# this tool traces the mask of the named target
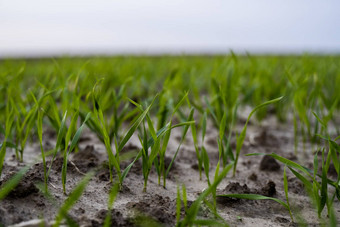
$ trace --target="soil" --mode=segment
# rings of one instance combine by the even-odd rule
[[[138,160],[129,173],[111,211],[112,226],[138,226],[141,222],[147,226],[154,224],[165,226],[174,226],[176,222],[176,207],[177,185],[186,184],[188,204],[190,205],[208,185],[207,181],[202,172],[202,180],[199,179],[198,167],[193,142],[190,135],[182,146],[168,177],[166,189],[158,185],[158,177],[155,170],[151,171],[146,192],[143,192],[142,162]],[[276,121],[274,117],[269,117],[260,124],[255,121],[249,124],[247,133],[237,169],[236,177],[231,177],[231,171],[218,187],[217,194],[238,193],[251,193],[274,197],[285,201],[283,186],[283,165],[268,156],[243,156],[248,153],[275,153],[307,166],[312,164],[313,159],[312,150],[312,144],[307,143],[303,146],[302,141],[298,147],[298,155],[294,155],[294,133],[290,123],[282,124]],[[79,151],[71,155],[68,163],[67,174],[67,193],[71,192],[84,175],[92,169],[97,168],[97,172],[88,185],[82,196],[69,213],[69,217],[81,226],[102,226],[106,217],[108,194],[112,185],[109,180],[109,173],[107,167],[107,157],[104,145],[89,130],[85,130],[79,144]],[[56,157],[49,178],[49,189],[53,199],[47,199],[40,193],[38,184],[43,182],[43,166],[41,162],[35,163],[30,169],[15,189],[4,199],[0,203],[0,223],[5,226],[21,223],[21,226],[39,226],[42,218],[47,226],[52,222],[60,206],[67,197],[62,190],[61,177],[62,157]],[[218,197],[217,201],[219,214],[232,226],[293,226],[298,225],[291,221],[288,211],[278,203],[270,200],[245,200],[222,197]],[[293,208],[309,225],[318,225],[319,221],[315,210],[304,190],[303,185],[294,175],[287,170],[290,202]],[[219,132],[208,122],[207,138],[204,142],[210,159],[210,172],[212,180],[215,171],[214,167],[218,160],[218,145],[216,141]],[[16,161],[13,157],[14,151],[8,150],[0,185],[5,182],[26,164]],[[178,146],[181,130],[177,129],[173,131],[167,152],[166,163],[168,166]],[[39,143],[30,143],[24,153],[24,161],[29,163],[40,154]],[[135,134],[125,147],[123,153],[136,152],[141,147]],[[46,149],[54,146],[56,134],[47,129],[44,135],[44,144]],[[203,205],[199,214],[202,218],[212,215]],[[131,158],[120,163],[123,169],[130,163]],[[340,207],[337,201],[334,206],[336,214],[340,214]],[[243,125],[241,119],[236,129],[241,132]],[[235,141],[232,141],[232,147],[235,147]],[[182,208],[182,216],[186,215]],[[47,161],[48,167],[51,161]],[[328,215],[324,211],[323,216]]]

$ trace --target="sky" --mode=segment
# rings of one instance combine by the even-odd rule
[[[50,55],[115,54],[172,54],[185,53],[189,54],[202,53],[228,53],[231,49],[237,52],[270,53],[302,53],[306,52],[327,53],[340,53],[340,1],[336,0],[270,0],[223,0],[173,0],[169,1],[149,0],[95,0],[49,0],[0,0],[0,56],[35,56]]]

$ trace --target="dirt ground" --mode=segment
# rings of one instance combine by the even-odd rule
[[[165,226],[174,226],[176,222],[176,205],[177,185],[186,184],[189,206],[208,185],[203,173],[200,182],[197,166],[197,161],[190,130],[189,137],[182,146],[168,177],[166,189],[158,185],[156,172],[152,171],[149,178],[147,192],[143,192],[143,179],[140,159],[135,163],[124,182],[124,186],[116,199],[112,213],[113,226],[134,226],[137,220],[143,216],[148,216]],[[253,193],[271,196],[286,201],[283,189],[283,165],[266,156],[243,156],[247,153],[275,153],[308,166],[312,165],[312,149],[317,149],[309,143],[305,144],[305,150],[300,142],[297,157],[294,153],[294,140],[293,123],[280,124],[274,117],[269,117],[261,123],[252,120],[249,126],[237,169],[236,177],[231,177],[231,171],[218,187],[218,192],[222,194],[231,193]],[[85,173],[98,166],[100,171],[93,177],[82,196],[70,212],[70,217],[82,226],[101,226],[105,218],[107,207],[108,193],[110,189],[109,174],[105,164],[107,158],[104,145],[87,129],[83,134],[79,146],[79,152],[73,155],[68,166],[67,181],[67,192],[70,192]],[[47,200],[39,191],[34,183],[43,181],[43,166],[41,162],[34,164],[19,185],[0,204],[0,223],[6,226],[42,218],[48,223],[53,220],[59,207],[67,197],[63,193],[61,181],[61,174],[62,158],[58,157],[54,163],[49,179],[49,189],[55,199],[54,201]],[[298,226],[290,220],[289,212],[278,203],[268,200],[256,201],[220,198],[218,202],[218,212],[227,222],[231,226]],[[303,188],[303,184],[288,171],[288,175],[290,203],[293,207],[295,216],[300,215],[310,225],[318,225],[319,221],[315,210]],[[210,166],[215,167],[218,160],[218,149],[216,140],[219,131],[209,124],[205,143],[210,159]],[[25,164],[15,161],[14,151],[8,150],[3,175],[0,183],[4,182]],[[176,129],[172,134],[167,153],[168,161],[172,157],[179,143],[182,129]],[[27,146],[24,155],[24,160],[28,163],[40,154],[39,143],[33,143]],[[54,148],[56,134],[45,129],[44,138],[44,150]],[[136,151],[141,147],[135,134],[126,146],[125,151]],[[203,206],[199,213],[200,217],[208,217],[212,214]],[[337,201],[334,206],[336,214],[340,219],[340,207]],[[237,126],[238,131],[243,128],[242,118]],[[210,172],[212,177],[215,169],[211,167]],[[123,167],[128,165],[129,161],[122,163]],[[235,141],[231,144],[235,149]],[[325,211],[322,216],[327,216]]]

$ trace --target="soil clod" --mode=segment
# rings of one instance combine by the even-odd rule
[[[44,180],[43,172],[38,170],[40,169],[38,168],[34,168],[38,166],[33,166],[25,175],[21,180],[17,186],[7,195],[7,197],[12,198],[23,198],[28,196],[39,191],[35,184],[41,182],[45,181]],[[1,185],[13,177],[13,176],[17,173],[13,172],[12,173],[8,175],[1,181],[0,180],[0,185]]]
[[[262,195],[271,197],[275,195],[276,193],[276,185],[273,181],[269,181],[264,187],[262,187],[259,193],[259,194],[263,194]]]
[[[238,182],[232,182],[228,184],[223,191],[222,191],[217,194],[247,194],[251,193],[251,191],[245,183],[242,187],[241,184]],[[216,201],[221,204],[225,204],[225,205],[229,203],[234,203],[240,201],[240,199],[228,197],[217,197],[217,199]]]
[[[260,163],[260,170],[263,171],[276,171],[280,170],[280,166],[279,164],[273,157],[269,156],[268,157],[267,155],[263,157]]]
[[[252,181],[257,181],[258,177],[257,174],[253,173],[247,178]]]
[[[76,153],[74,155],[72,159],[72,160],[78,169],[82,172],[86,172],[95,167],[98,166],[99,162],[99,157],[100,157],[97,151],[95,150],[93,145],[89,145],[85,147],[85,149],[80,150]]]
[[[136,212],[135,213],[134,215],[136,219],[139,216],[147,216],[153,219],[158,222],[162,223],[166,226],[170,226],[174,225],[175,216],[176,210],[176,203],[175,201],[171,201],[169,197],[163,197],[157,194],[153,196],[149,195],[143,198],[141,201],[137,202],[130,202],[127,204],[127,208],[132,209]]]
[[[224,190],[226,192],[234,194],[247,194],[251,192],[252,191],[248,188],[247,184],[244,184],[242,187],[239,182],[233,182],[229,184],[228,184]]]
[[[134,226],[132,222],[127,218],[124,218],[121,212],[114,209],[112,210],[111,211],[111,226]],[[108,210],[104,209],[103,209],[99,211],[98,211],[94,220],[91,220],[91,222],[92,226],[96,227],[97,226],[103,226],[105,219],[107,215]]]

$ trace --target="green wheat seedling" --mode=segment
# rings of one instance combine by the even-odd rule
[[[33,98],[37,106],[39,107],[37,115],[37,120],[36,118],[37,124],[37,131],[39,142],[40,147],[41,151],[41,155],[43,163],[44,173],[44,179],[45,191],[47,191],[48,184],[48,180],[49,172],[47,169],[46,161],[46,157],[44,149],[42,144],[43,130],[43,123],[44,113],[46,113],[44,108],[42,108],[43,103],[41,98],[38,102],[37,100],[33,94],[32,93],[32,98]],[[48,92],[44,95],[48,94],[48,95],[53,93],[50,92]],[[52,159],[51,166],[53,162],[53,160]],[[48,96],[43,96],[46,97]]]
[[[237,111],[238,104],[237,100],[238,92],[239,92],[235,85],[238,83],[238,79],[234,77],[232,70],[228,72],[227,81],[223,82],[217,82],[215,78],[212,81],[212,86],[214,91],[214,95],[210,103],[206,97],[205,101],[210,114],[211,114],[213,122],[218,130],[220,131],[219,136],[217,140],[219,148],[223,162],[224,167],[227,163],[229,158],[232,162],[235,158],[231,150],[230,143],[232,128],[235,122]],[[225,132],[227,129],[229,132],[229,137],[226,137]],[[248,94],[246,94],[243,100],[247,99]]]
[[[108,133],[106,129],[105,124],[103,113],[94,95],[92,93],[95,118],[96,123],[100,126],[100,131],[101,131],[104,142],[108,156],[109,160],[110,181],[113,182],[113,175],[112,171],[114,166],[121,183],[122,176],[121,178],[121,171],[119,161],[120,160],[116,158],[120,155],[115,156],[112,151],[110,139]]]
[[[232,130],[236,121],[237,116],[237,112],[239,103],[235,103],[237,104],[233,107],[232,116],[232,118],[229,127],[229,131],[227,141],[223,144],[225,144],[225,148],[224,150],[222,140],[221,136],[222,136],[220,132],[220,142],[219,149],[221,153],[225,155],[222,155],[223,159],[223,166],[224,168],[227,163],[227,160],[225,159],[229,158],[232,161],[236,160],[232,151],[231,144]],[[225,139],[225,137],[222,138]]]
[[[72,191],[68,197],[65,201],[61,206],[55,218],[55,223],[52,225],[56,227],[60,225],[62,220],[67,216],[68,212],[79,199],[83,193],[87,185],[93,176],[94,174],[94,172],[88,172],[84,177],[77,185]]]
[[[95,96],[95,86],[92,92],[92,99],[94,108],[95,118],[96,124],[100,126],[100,128],[106,149],[109,159],[109,163],[110,177],[111,183],[113,180],[113,168],[115,168],[121,185],[136,159],[125,169],[122,174],[120,167],[119,154],[126,144],[142,122],[147,115],[151,108],[157,96],[155,96],[151,103],[138,117],[132,124],[123,138],[119,142],[115,138],[116,154],[113,153],[111,146],[110,138],[107,130],[102,110]]]
[[[288,181],[286,171],[287,166],[285,166],[284,169],[283,177],[284,183],[284,192],[285,194],[287,207],[286,208],[288,209],[292,222],[294,222],[293,216],[292,213],[290,204],[289,200],[288,187]]]
[[[129,140],[140,125],[147,116],[154,102],[157,97],[157,94],[153,99],[151,103],[138,117],[133,123],[125,135],[122,139],[119,144],[118,144],[117,140],[115,143],[116,147],[116,156],[119,157],[119,154]],[[138,157],[140,155],[138,155],[132,163],[124,170],[122,175],[121,176],[120,181],[121,185],[123,181],[134,163]]]
[[[178,223],[180,219],[181,215],[181,206],[182,208],[181,200],[181,195],[180,191],[179,186],[177,186],[177,190],[176,205],[176,222]]]
[[[16,146],[19,147],[19,142],[20,144],[20,148],[19,150],[20,154],[20,158],[19,156],[20,161],[23,161],[23,153],[28,139],[30,134],[31,134],[40,108],[43,104],[46,101],[44,100],[56,91],[53,91],[55,90],[46,92],[37,100],[35,96],[31,90],[30,95],[32,99],[34,104],[25,116],[23,121],[21,125],[18,127],[17,132],[18,137],[17,138],[17,142]]]
[[[45,152],[42,143],[43,140],[42,139],[43,135],[42,130],[43,118],[43,114],[40,110],[38,113],[37,123],[37,127],[39,142],[43,164],[44,174],[44,179],[45,191],[47,191],[48,187],[48,181],[47,170],[46,163]]]
[[[62,174],[62,179],[63,191],[65,195],[66,193],[66,180],[67,166],[68,154],[69,144],[72,136],[75,132],[77,124],[78,116],[78,112],[74,112],[72,117],[71,120],[70,124],[65,134],[64,141],[64,148],[62,153],[63,155],[63,160],[61,176]]]
[[[114,89],[112,92],[112,98],[113,104],[112,102],[113,111],[112,116],[107,128],[111,129],[109,133],[110,140],[112,141],[115,136],[119,142],[120,139],[119,130],[125,120],[128,119],[137,113],[137,109],[133,110],[129,110],[129,105],[127,101],[119,111],[119,109],[122,104],[126,87],[124,83],[120,88],[118,92],[118,94]],[[110,103],[109,101],[106,103]]]
[[[119,132],[122,125],[126,120],[132,118],[138,114],[138,108],[130,110],[128,101],[124,103],[125,91],[125,83],[119,89],[118,93],[114,90],[107,95],[104,94],[106,98],[101,97],[101,102],[106,106],[102,110],[102,112],[110,112],[111,114],[108,119],[104,121],[105,127],[108,131],[108,135],[112,144],[115,137],[120,142],[121,136]],[[87,123],[88,128],[95,133],[98,138],[101,142],[105,143],[102,131],[101,126],[97,121],[91,118]],[[85,113],[81,111],[79,112],[81,119],[85,119]],[[99,104],[99,100],[95,100],[98,102]]]
[[[202,157],[198,143],[197,134],[197,128],[195,124],[192,124],[191,127],[192,136],[194,144],[196,155],[198,163],[199,177],[200,180],[202,180],[202,166],[203,162]],[[191,112],[194,112],[194,109],[192,109]]]
[[[237,138],[236,146],[235,163],[233,170],[233,177],[234,175],[235,177],[238,160],[243,144],[246,135],[247,127],[248,123],[252,115],[259,109],[270,104],[276,103],[276,102],[280,101],[283,97],[284,96],[277,98],[263,103],[255,107],[251,112],[248,117],[243,129]]]
[[[212,219],[212,220],[197,219],[197,215],[201,204],[204,199],[213,192],[225,177],[232,168],[234,163],[230,163],[223,168],[220,174],[216,177],[215,178],[213,183],[205,190],[204,190],[191,206],[187,210],[186,216],[185,216],[183,220],[179,221],[176,226],[184,226],[203,225],[222,225],[226,226],[226,223],[216,220]]]
[[[151,146],[151,151],[149,155],[149,147],[147,133],[145,126],[145,123],[143,123],[143,138],[139,137],[142,147],[142,168],[143,172],[144,184],[143,191],[146,192],[148,179],[150,171],[154,161],[158,154],[160,149],[160,138],[158,138],[155,132],[152,121],[148,119],[148,124],[150,132],[151,132],[152,138],[154,142]]]
[[[73,117],[70,124],[69,128],[66,134],[65,141],[65,147],[63,155],[62,175],[62,179],[63,191],[65,195],[66,193],[66,181],[67,169],[68,157],[69,155],[76,147],[80,138],[82,132],[85,126],[87,120],[88,120],[92,114],[88,113],[84,121],[80,127],[77,130],[74,135],[69,148],[68,147],[69,141],[70,143],[71,136],[75,130],[78,118],[78,112],[76,112]]]
[[[12,106],[13,110],[12,116],[13,120],[14,121],[12,126],[13,128],[12,130],[15,132],[18,132],[20,130],[21,124],[19,119],[21,119],[21,115],[23,115],[23,113],[20,113],[14,100],[12,99],[10,99],[10,105]],[[20,135],[17,134],[19,133],[16,133],[16,137],[15,138],[11,143],[14,145],[11,147],[15,149],[15,154],[17,159],[19,160],[20,155],[22,152],[19,146],[19,140]],[[19,102],[18,105],[20,105],[22,109],[23,109],[22,105],[23,104]],[[9,145],[8,143],[9,138],[7,138],[7,146]],[[5,135],[5,132],[3,132],[3,135]]]
[[[178,110],[185,101],[187,100],[188,92],[186,92],[182,98],[176,105],[172,113],[170,120],[168,124],[168,128],[165,133],[163,140],[163,142],[159,151],[159,161],[160,162],[156,163],[156,168],[159,176],[158,181],[160,185],[160,183],[161,175],[163,178],[163,186],[165,189],[166,185],[166,181],[167,175],[171,167],[172,163],[172,161],[170,167],[168,170],[165,170],[165,164],[164,160],[165,158],[165,154],[170,138],[171,132],[173,128],[172,122],[174,117]],[[180,124],[182,125],[186,125],[185,129],[183,134],[187,134],[186,133],[190,124],[195,123],[193,122],[187,122]],[[176,157],[179,150],[179,147],[178,148],[175,155],[172,160]],[[179,146],[182,144],[183,141],[181,141]]]
[[[66,122],[68,113],[69,112],[65,111],[58,131],[56,144],[54,149],[53,156],[51,160],[51,163],[48,169],[47,175],[47,179],[52,169],[52,166],[55,159],[59,151],[60,152],[63,148],[64,150],[65,142],[65,136],[67,131],[67,127]]]
[[[12,126],[13,122],[12,113],[13,113],[13,109],[9,110],[9,106],[7,106],[6,109],[6,120],[5,129],[2,129],[2,133],[3,133],[5,137],[3,142],[1,143],[0,156],[0,176],[1,178],[4,162],[6,154],[6,149],[9,144],[8,141],[7,141],[11,133]]]
[[[143,123],[143,137],[139,136],[139,139],[142,146],[142,149],[140,153],[142,157],[142,166],[144,181],[144,186],[143,191],[146,191],[148,178],[151,168],[154,162],[158,177],[159,183],[160,185],[160,178],[163,176],[163,187],[166,187],[166,179],[169,173],[175,159],[176,158],[181,146],[185,139],[190,125],[194,124],[193,117],[193,109],[192,109],[186,122],[184,122],[174,125],[171,124],[171,121],[156,133],[154,125],[148,113],[146,116],[146,118],[151,137],[152,138],[148,138],[148,134],[146,130],[145,123]],[[161,161],[162,157],[160,157],[160,161],[157,161],[157,156],[160,156],[161,149],[166,149],[167,144],[169,140],[168,136],[169,136],[172,129],[182,126],[184,126],[180,142],[174,155],[168,167],[163,175],[162,175],[162,171]],[[142,111],[143,107],[132,100],[129,101]],[[187,93],[179,103],[180,105],[187,97]],[[163,137],[165,138],[161,148],[161,140]],[[176,106],[174,113],[178,108]],[[149,147],[151,151],[149,155]]]
[[[119,192],[119,184],[118,182],[114,184],[110,191],[108,201],[108,209],[106,217],[104,223],[103,227],[108,227],[112,225],[111,214],[111,213],[113,206],[115,200]]]
[[[334,222],[334,214],[333,203],[336,196],[339,201],[340,199],[340,157],[339,155],[340,151],[340,147],[336,141],[340,138],[339,136],[332,140],[328,132],[328,125],[329,117],[327,116],[322,119],[313,111],[313,114],[324,130],[326,135],[326,137],[319,134],[315,135],[321,138],[328,142],[328,153],[326,161],[324,155],[324,148],[322,151],[322,166],[321,176],[319,175],[317,176],[321,177],[321,186],[320,199],[317,192],[314,193],[314,200],[317,206],[318,214],[319,218],[321,215],[321,213],[326,204],[328,212],[328,214],[330,217],[330,223]],[[327,174],[331,164],[331,160],[337,175],[336,181],[333,181],[327,178]],[[314,173],[313,177],[316,182],[316,178],[318,166],[317,152],[314,158]],[[327,190],[328,190],[327,185],[329,184],[336,188],[333,196],[329,196]]]
[[[194,124],[195,122],[193,119],[193,109],[189,114],[188,118],[185,122],[175,125],[176,126],[184,126],[181,137],[179,145],[178,145],[175,153],[171,160],[171,161],[167,169],[166,170],[164,177],[166,179],[176,158],[180,150],[181,146],[185,140],[186,138],[186,136],[190,126]],[[166,181],[164,181],[163,187],[166,187]]]
[[[315,136],[323,139],[328,142],[328,146],[331,159],[333,163],[335,169],[338,175],[340,174],[340,155],[338,158],[338,154],[340,151],[339,146],[336,142],[336,138],[335,140],[332,140],[328,132],[328,120],[324,119],[326,118],[321,119],[314,111],[313,114],[317,120],[321,125],[325,132],[326,136],[323,136],[319,134],[316,134]]]
[[[198,159],[198,165],[200,181],[202,178],[202,166],[205,174],[209,185],[211,184],[210,181],[209,173],[210,167],[210,162],[208,154],[204,145],[205,135],[206,135],[207,119],[207,113],[205,110],[202,117],[202,124],[201,122],[202,127],[201,138],[201,143],[200,147],[198,144],[197,135],[197,130],[195,125],[191,125],[192,135],[193,139],[196,153],[197,161]]]
[[[181,191],[179,186],[177,186],[177,190],[176,205],[176,222],[178,223],[180,221],[181,215],[181,210],[183,206],[185,213],[186,213],[188,208],[187,203],[187,194],[185,185],[183,183],[182,187],[182,191]]]
[[[214,181],[216,181],[219,175],[221,160],[223,164],[224,162],[223,156],[224,152],[223,145],[223,140],[225,132],[226,126],[226,113],[225,111],[221,120],[221,124],[219,130],[218,146],[219,150],[219,157],[218,162],[216,166],[214,178]],[[204,146],[202,146],[202,156],[204,167],[205,172],[208,182],[208,186],[212,186],[211,185],[209,174],[209,158],[206,150]],[[222,218],[218,215],[217,210],[216,193],[217,187],[213,188],[212,189],[212,193],[211,191],[213,201],[212,205],[209,201],[205,200],[205,202],[211,209],[216,217],[221,219]],[[204,119],[203,124],[202,140],[204,140],[205,131],[206,126],[206,122]]]

